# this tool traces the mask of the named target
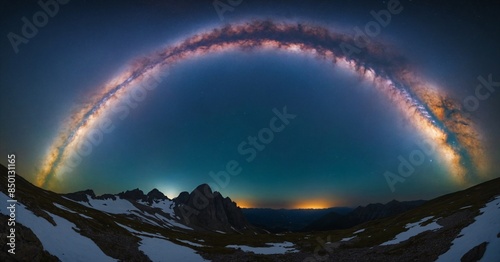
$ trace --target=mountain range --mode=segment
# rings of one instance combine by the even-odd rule
[[[97,196],[91,189],[68,194],[59,194],[36,187],[20,176],[16,176],[16,189],[14,198],[10,198],[7,183],[0,183],[1,218],[0,261],[437,261],[500,261],[500,177],[464,190],[446,195],[427,201],[404,202],[392,201],[386,204],[371,204],[365,207],[321,210],[313,212],[313,216],[303,215],[313,210],[292,210],[242,209],[228,197],[224,197],[218,192],[213,192],[208,185],[202,184],[190,192],[183,192],[173,199],[168,198],[155,188],[146,194],[139,189]],[[256,226],[255,220],[264,221],[265,215],[270,222],[266,225],[280,225],[284,221],[292,221],[296,229],[305,223],[303,230],[292,232],[288,229],[277,234]],[[15,254],[12,255],[9,234],[15,229]],[[0,165],[0,176],[3,181],[7,181],[7,169]],[[10,205],[15,200],[13,213]],[[10,225],[14,215],[15,226]]]
[[[359,206],[355,208],[345,207],[336,207],[321,209],[281,209],[259,208],[246,208],[242,209],[244,215],[251,224],[273,233],[290,232],[322,231],[326,230],[343,229],[352,227],[368,221],[379,219],[399,214],[408,211],[421,205],[426,202],[424,200],[408,201],[399,202],[395,199],[385,204],[376,203],[365,206]]]
[[[168,227],[183,227],[187,226],[198,231],[207,231],[238,232],[248,230],[259,230],[249,224],[243,215],[240,208],[228,197],[224,198],[219,192],[212,192],[211,188],[206,184],[202,184],[189,193],[185,191],[180,193],[178,197],[172,200],[167,197],[157,189],[152,190],[146,194],[141,190],[137,189],[121,192],[117,194],[104,194],[97,197],[91,189],[62,195],[63,197],[77,202],[89,207],[110,213],[127,213],[129,217],[138,220],[155,225],[160,225]]]
[[[289,232],[295,232],[300,231],[315,221],[332,212],[343,215],[352,211],[353,209],[349,207],[331,207],[333,208],[317,209],[282,209],[260,208],[243,208],[242,211],[247,220],[252,224],[273,233]]]
[[[335,229],[344,229],[352,227],[362,223],[395,215],[411,210],[425,203],[425,200],[408,201],[400,202],[396,200],[393,200],[385,204],[377,203],[368,205],[363,207],[359,206],[350,212],[343,214],[334,210],[324,215],[303,228],[302,231],[332,230]]]

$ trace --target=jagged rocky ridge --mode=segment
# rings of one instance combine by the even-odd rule
[[[183,192],[173,201],[177,204],[174,209],[176,214],[180,217],[185,224],[215,230],[230,231],[231,229],[236,230],[242,230],[250,227],[241,210],[229,197],[224,197],[217,191],[213,192],[207,184],[203,184],[199,186],[190,194]]]
[[[119,193],[115,195],[111,194],[105,194],[97,196],[92,189],[65,194],[64,196],[75,201],[89,203],[90,199],[99,200],[114,200],[121,199],[129,201],[136,207],[143,211],[148,210],[151,212],[147,207],[160,202],[167,202],[169,207],[173,209],[173,214],[169,214],[169,218],[174,219],[187,226],[201,230],[206,230],[228,232],[250,229],[255,230],[259,230],[250,225],[245,218],[240,208],[228,197],[224,197],[217,191],[213,192],[207,184],[202,184],[189,193],[185,191],[180,193],[178,197],[170,200],[156,188],[145,194],[141,189],[135,189]]]

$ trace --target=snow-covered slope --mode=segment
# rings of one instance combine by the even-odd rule
[[[441,262],[452,261],[460,261],[461,258],[466,252],[474,247],[479,245],[484,242],[487,242],[486,250],[480,261],[483,262],[496,262],[500,261],[500,239],[497,234],[500,229],[500,196],[497,196],[495,199],[488,203],[487,203],[485,207],[481,209],[481,214],[476,217],[474,222],[465,228],[463,228],[458,237],[454,240],[450,249],[439,257],[437,261]]]
[[[125,214],[130,213],[133,211],[139,211],[130,201],[123,199],[116,198],[116,200],[110,199],[103,199],[105,200],[97,199],[93,199],[89,197],[89,202],[77,202],[87,206],[94,209],[113,214]]]
[[[52,217],[56,224],[55,226],[42,217],[36,216],[33,212],[29,210],[21,203],[16,203],[16,221],[21,224],[29,228],[34,232],[41,242],[45,250],[56,256],[62,261],[80,261],[84,262],[91,261],[117,261],[105,255],[102,251],[92,240],[79,234],[79,230],[74,224],[59,216],[46,212]],[[0,202],[5,203],[9,199],[4,193],[0,192]],[[7,211],[3,207],[0,211],[3,214],[8,215]]]
[[[158,234],[153,234],[145,232],[141,232],[133,229],[129,227],[118,223],[118,225],[124,228],[134,235],[141,239],[140,243],[139,250],[143,251],[153,262],[158,261],[184,261],[189,262],[206,261],[194,250],[184,246],[176,244],[170,241],[166,238]],[[201,245],[187,241],[179,241],[184,243],[188,242],[191,246]]]
[[[158,262],[167,261],[181,261],[190,262],[207,261],[197,254],[191,249],[186,247],[177,245],[169,241],[162,238],[145,236],[140,236],[141,240],[139,249],[145,253],[153,262]]]
[[[174,202],[168,199],[155,200],[150,203],[143,201],[136,201],[134,205],[131,200],[123,199],[116,197],[115,199],[109,198],[103,199],[93,198],[89,195],[87,195],[88,201],[78,201],[65,197],[67,199],[85,206],[94,209],[111,214],[121,214],[133,216],[139,221],[160,227],[181,230],[191,230],[193,229],[179,222],[179,220],[176,216],[174,210]]]
[[[381,244],[382,245],[392,245],[400,243],[409,239],[412,237],[429,230],[435,230],[441,228],[441,226],[434,221],[428,224],[424,225],[421,225],[434,217],[430,216],[430,217],[426,217],[414,223],[409,223],[404,227],[408,230],[406,231],[401,233],[396,236],[395,237],[395,238],[391,240]]]
[[[242,251],[255,253],[256,254],[283,254],[291,252],[297,252],[297,251],[294,247],[293,248],[294,244],[290,242],[284,242],[282,243],[268,243],[267,242],[266,247],[254,247],[243,245],[229,245],[226,247],[237,249],[241,249]]]

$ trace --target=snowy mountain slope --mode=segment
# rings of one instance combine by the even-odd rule
[[[428,201],[421,206],[396,216],[368,222],[350,229],[335,231],[339,234],[332,234],[332,231],[314,235],[323,240],[322,250],[327,250],[331,254],[326,261],[437,261],[500,261],[500,211],[500,179],[497,178],[462,191],[449,194]]]
[[[16,229],[27,228],[39,242],[23,241],[23,236],[16,236],[19,243],[18,250],[34,250],[36,244],[60,261],[147,261],[155,260],[148,256],[159,256],[168,257],[175,253],[182,257],[192,257],[191,261],[203,261],[203,259],[191,245],[174,240],[179,239],[191,240],[193,238],[185,232],[193,230],[171,218],[172,211],[169,207],[172,201],[164,199],[151,203],[140,204],[124,199],[95,199],[89,198],[87,202],[75,201],[61,195],[38,188],[17,176],[15,199],[17,200],[15,212],[16,218]],[[2,261],[39,261],[46,259],[38,254],[8,254],[5,249],[0,256]],[[151,253],[147,243],[156,243],[156,238],[161,239],[164,246],[156,251]],[[0,195],[0,201],[6,203],[10,199],[6,194],[8,189],[2,184]],[[0,209],[2,220],[10,215],[10,211],[2,205]],[[132,228],[138,232],[150,232],[151,236],[139,235],[131,231]],[[126,229],[119,225],[127,225]],[[6,226],[8,221],[2,221]],[[4,240],[1,245],[5,246]]]
[[[36,215],[22,204],[17,202],[16,214],[16,218],[18,222],[32,229],[32,230],[40,240],[47,251],[56,256],[63,261],[117,261],[102,252],[98,246],[90,239],[79,234],[79,229],[76,225],[61,217],[50,213],[47,214],[55,221],[55,226],[43,218]],[[9,199],[4,193],[0,192],[0,201],[4,203]],[[2,208],[0,212],[8,216],[8,211]]]
[[[200,255],[193,252],[193,250],[187,247],[176,244],[164,237],[159,234],[153,234],[145,232],[140,232],[124,225],[118,224],[120,226],[124,228],[133,234],[141,239],[139,243],[139,249],[143,252],[153,261],[165,261],[167,257],[172,261],[184,261],[188,262],[195,261],[207,261],[200,256]],[[198,244],[187,241],[179,241],[182,242],[187,243],[192,246],[204,246],[199,244]]]
[[[481,214],[475,217],[474,222],[463,229],[457,237],[453,240],[452,245],[448,251],[440,256],[437,261],[441,262],[450,261],[458,261],[466,254],[465,251],[470,250],[486,242],[486,249],[484,255],[480,260],[484,262],[494,262],[500,260],[500,196],[497,196],[495,199],[487,203],[485,207],[481,208]]]
[[[176,228],[191,230],[193,230],[177,221],[169,214],[173,214],[173,210],[171,206],[173,202],[169,200],[159,200],[150,206],[144,202],[138,202],[134,203],[129,200],[117,198],[118,199],[94,199],[89,196],[89,201],[77,201],[67,198],[87,207],[111,214],[121,214],[130,216],[144,223],[147,223],[156,226],[170,228]],[[152,207],[154,208],[147,208]]]

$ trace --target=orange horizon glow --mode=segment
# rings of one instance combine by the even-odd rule
[[[323,199],[309,199],[291,203],[285,206],[281,206],[267,205],[263,203],[256,203],[252,201],[242,199],[232,200],[236,202],[237,206],[241,208],[259,208],[282,209],[325,209],[335,207],[339,205],[335,201]]]
[[[307,200],[302,200],[293,204],[293,209],[324,209],[334,207],[338,204],[331,200],[319,199],[305,199]]]
[[[233,200],[236,204],[238,207],[243,208],[255,208],[255,206],[251,201],[240,199],[236,200]]]

